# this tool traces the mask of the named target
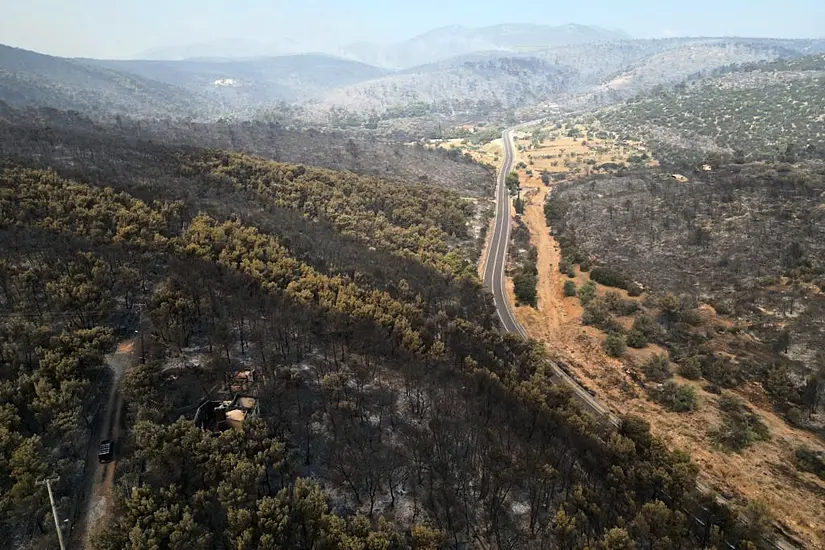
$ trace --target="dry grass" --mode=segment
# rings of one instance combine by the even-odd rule
[[[551,128],[537,128],[515,134],[515,142],[521,161],[527,165],[527,169],[533,172],[536,176],[545,170],[552,173],[568,173],[572,175],[585,175],[596,172],[596,167],[608,163],[626,165],[630,156],[648,153],[647,148],[641,143],[610,138],[598,138],[595,133],[581,126],[570,127],[564,126],[559,129]],[[578,137],[568,137],[571,128],[580,132]],[[657,161],[649,161],[647,165],[656,166]]]
[[[538,310],[528,307],[514,307],[519,320],[531,336],[546,343],[550,353],[565,361],[588,388],[595,389],[599,399],[620,414],[636,414],[650,422],[652,431],[672,448],[689,451],[702,470],[703,481],[733,501],[742,504],[749,500],[762,500],[770,506],[781,523],[811,548],[825,548],[825,482],[812,475],[797,472],[792,462],[794,449],[803,444],[815,449],[823,447],[821,440],[810,434],[790,427],[772,411],[761,387],[750,385],[736,391],[740,396],[748,401],[769,428],[772,436],[770,441],[757,444],[738,454],[716,449],[708,435],[709,429],[719,423],[717,397],[704,391],[701,384],[676,377],[679,383],[696,387],[700,403],[698,410],[687,414],[671,413],[647,398],[646,392],[627,375],[627,369],[642,363],[653,354],[666,354],[665,350],[654,346],[641,350],[629,350],[622,362],[607,356],[602,349],[603,333],[595,328],[582,326],[580,319],[582,310],[577,298],[564,298],[562,287],[568,276],[559,273],[560,250],[547,228],[542,209],[548,190],[538,176],[548,160],[537,157],[562,149],[588,155],[580,140],[577,146],[566,138],[521,151],[517,160],[527,161],[529,155],[533,155],[532,177],[524,169],[518,170],[527,201],[523,218],[531,233],[531,238],[538,251]],[[727,320],[718,318],[710,307],[703,312],[712,323],[729,324]],[[575,280],[579,287],[590,278],[577,270]],[[595,156],[598,163],[611,153],[601,153]],[[513,304],[512,283],[508,281],[508,293]],[[531,143],[529,139],[517,141],[522,146]],[[630,319],[619,319],[625,325]],[[560,169],[549,165],[547,170]]]
[[[461,138],[456,138],[452,139],[432,140],[425,144],[425,147],[432,149],[439,148],[448,150],[451,149],[458,149],[465,153],[469,153],[473,159],[480,163],[496,167],[500,164],[503,151],[503,142],[499,139],[480,145],[473,145],[468,140]]]

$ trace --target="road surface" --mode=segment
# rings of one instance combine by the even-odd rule
[[[496,211],[494,229],[490,244],[490,248],[484,270],[484,284],[492,291],[499,317],[505,330],[512,333],[516,333],[526,337],[526,333],[517,322],[507,299],[504,274],[511,226],[509,193],[506,184],[506,178],[512,169],[514,154],[512,142],[512,129],[503,131],[502,138],[504,145],[504,159],[498,174],[496,194]]]
[[[505,272],[511,225],[509,193],[506,184],[506,177],[512,170],[515,154],[512,135],[517,126],[503,131],[502,138],[504,149],[504,158],[498,173],[496,195],[496,213],[493,233],[490,241],[486,264],[483,271],[485,284],[493,294],[497,312],[505,331],[527,337],[527,333],[516,319],[507,297]],[[597,414],[606,416],[612,422],[617,425],[619,420],[604,406],[574,380],[555,362],[551,362],[555,375],[566,383],[586,406]]]

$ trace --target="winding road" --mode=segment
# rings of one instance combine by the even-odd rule
[[[504,271],[505,271],[511,224],[509,194],[506,184],[506,178],[512,169],[514,154],[512,139],[512,129],[503,131],[502,138],[504,145],[504,159],[498,173],[496,195],[496,211],[494,231],[490,243],[490,248],[484,270],[484,284],[492,291],[497,311],[505,331],[519,334],[526,338],[527,334],[517,321],[509,305],[506,292]]]
[[[486,262],[483,269],[484,283],[493,293],[496,309],[504,330],[528,338],[528,334],[518,322],[507,297],[505,271],[510,234],[511,222],[509,193],[506,184],[506,177],[512,170],[515,154],[513,142],[513,132],[524,125],[520,125],[506,130],[501,134],[504,147],[504,158],[498,173],[496,195],[496,212],[494,228],[490,243]],[[571,388],[579,399],[592,411],[607,418],[618,426],[618,418],[581,386],[555,362],[549,362],[556,376]]]

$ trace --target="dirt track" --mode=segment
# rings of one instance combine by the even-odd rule
[[[90,537],[107,519],[113,500],[114,477],[117,460],[122,406],[122,397],[118,388],[123,375],[133,360],[134,341],[125,341],[120,344],[115,352],[106,356],[106,362],[112,373],[112,383],[105,408],[95,418],[96,429],[94,429],[87,456],[87,467],[83,487],[85,496],[82,515],[71,537],[70,548],[90,548]],[[97,456],[99,440],[110,439],[115,442],[115,460],[107,464],[100,464]]]

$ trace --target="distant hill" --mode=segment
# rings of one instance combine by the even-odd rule
[[[414,45],[441,44],[439,56],[454,56],[402,70],[391,70],[319,53],[246,59],[194,59],[174,61],[66,59],[0,46],[0,99],[17,106],[33,105],[77,110],[98,115],[123,114],[139,118],[183,117],[209,121],[222,117],[257,118],[262,111],[281,110],[285,120],[340,127],[385,128],[399,119],[411,119],[399,125],[406,130],[413,119],[450,124],[480,118],[499,122],[539,118],[557,110],[578,111],[612,104],[661,86],[670,87],[688,78],[695,80],[738,64],[785,59],[825,52],[825,41],[734,38],[685,38],[597,42],[595,38],[623,38],[623,33],[570,25],[554,35],[551,28],[532,25],[504,25],[482,29],[438,30],[413,40]],[[568,44],[548,46],[553,41]]]
[[[133,116],[143,117],[195,115],[208,113],[211,107],[203,98],[179,87],[99,66],[95,66],[79,61],[50,56],[16,48],[0,45],[0,99],[14,106],[27,106],[34,105],[101,113],[128,113]]]
[[[825,137],[822,130],[825,123],[825,54],[777,61],[749,64],[712,76],[691,81],[672,90],[646,94],[633,100],[604,109],[593,116],[603,127],[648,140],[659,154],[670,158],[689,157],[708,153],[735,154],[741,158],[785,155],[790,145],[789,155],[825,156]]]
[[[754,39],[723,39],[679,38],[662,40],[630,40],[607,43],[591,43],[545,48],[523,53],[497,51],[477,52],[421,66],[329,91],[313,105],[321,110],[342,109],[357,113],[383,113],[409,116],[429,112],[448,114],[468,107],[482,114],[510,108],[528,109],[521,118],[535,118],[546,113],[545,103],[552,102],[570,109],[585,109],[616,102],[661,85],[672,86],[689,77],[701,76],[722,68],[739,64],[801,56],[805,52],[825,46],[817,41],[785,41]],[[536,112],[528,112],[531,105],[539,106]]]
[[[386,45],[367,43],[352,44],[337,52],[341,56],[378,66],[398,69],[427,64],[473,52],[496,50],[512,52],[521,52],[561,45],[595,42],[606,42],[631,39],[626,33],[597,27],[572,24],[560,26],[549,26],[529,24],[503,24],[478,28],[455,25],[433,30],[405,41]]]
[[[414,114],[422,109],[444,112],[469,108],[478,112],[499,109],[526,103],[532,103],[556,93],[567,92],[575,82],[575,71],[565,67],[556,66],[544,60],[527,57],[492,57],[487,59],[439,63],[332,90],[314,104],[321,109],[341,108],[352,111],[401,116]]]
[[[93,66],[131,73],[167,84],[181,87],[191,92],[203,95],[232,107],[254,107],[280,101],[290,102],[316,96],[330,89],[384,76],[388,71],[357,62],[318,54],[297,55],[249,59],[162,61],[137,60],[133,61],[83,60]]]

